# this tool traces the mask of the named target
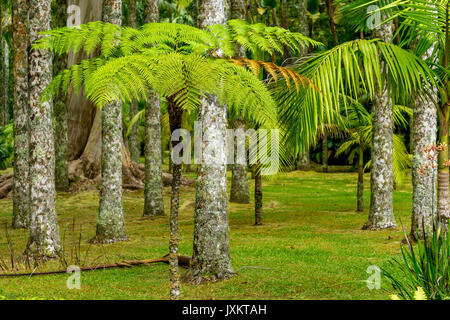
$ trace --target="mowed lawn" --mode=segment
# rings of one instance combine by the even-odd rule
[[[246,205],[229,204],[230,226],[230,239],[232,264],[237,274],[234,278],[223,282],[198,285],[182,285],[182,299],[389,299],[388,292],[384,290],[368,290],[365,281],[370,275],[366,271],[370,265],[384,266],[390,258],[399,254],[402,229],[386,231],[362,231],[361,227],[367,219],[370,194],[369,177],[366,173],[365,213],[355,213],[357,173],[337,173],[301,172],[281,173],[279,177],[263,181],[264,215],[264,226],[253,227],[254,218],[253,203]],[[98,191],[85,191],[74,195],[60,194],[57,199],[57,208],[61,234],[70,264],[70,255],[74,264],[77,247],[81,246],[81,265],[91,265],[133,259],[148,259],[161,257],[168,253],[169,228],[168,217],[142,221],[143,191],[124,192],[124,207],[127,231],[130,241],[111,245],[93,246],[87,242],[95,235],[95,224],[98,207]],[[102,270],[81,273],[81,290],[68,290],[66,284],[68,274],[13,278],[0,278],[0,294],[12,298],[77,299],[168,299],[169,271],[168,266],[162,263],[125,268]],[[181,189],[180,228],[180,253],[190,255],[192,250],[195,186]],[[411,187],[408,183],[394,192],[394,211],[398,224],[402,222],[409,231],[411,205]],[[0,256],[9,264],[10,256],[6,239],[5,224],[11,225],[12,199],[2,199],[0,203]],[[25,246],[26,231],[8,229],[17,261]],[[57,260],[47,264],[41,271],[62,269]],[[169,213],[170,188],[165,188],[166,213]],[[253,180],[250,184],[253,198]],[[385,280],[382,287],[389,288]]]

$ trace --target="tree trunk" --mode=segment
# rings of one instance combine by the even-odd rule
[[[170,272],[170,296],[172,300],[177,300],[180,295],[180,278],[178,266],[178,241],[179,237],[178,232],[178,222],[179,200],[179,194],[182,163],[177,164],[173,163],[173,176],[172,185],[171,202],[170,225],[169,256]],[[171,135],[176,130],[181,128],[183,111],[170,97],[168,100],[168,107]]]
[[[29,222],[30,206],[29,172],[30,168],[29,155],[29,97],[28,74],[28,9],[27,0],[19,0],[12,3],[13,30],[13,90],[14,136],[14,162],[13,197],[13,228],[26,228]]]
[[[128,138],[128,145],[130,153],[131,160],[136,163],[140,163],[140,156],[141,152],[140,148],[138,128],[139,126],[137,122],[133,124]],[[128,0],[128,22],[129,26],[133,28],[137,28],[136,13],[136,0]],[[139,106],[137,101],[133,100],[130,104],[129,108],[129,112],[130,122],[134,118],[139,111]]]
[[[160,216],[164,215],[163,187],[162,176],[162,151],[161,128],[161,115],[160,102],[158,96],[151,91],[150,98],[146,106],[146,118],[145,159],[145,198],[144,217]],[[159,21],[159,9],[157,0],[145,0],[145,23],[153,23]]]
[[[336,29],[334,14],[335,14],[335,7],[333,3],[333,0],[326,0],[327,12],[328,12],[330,28],[332,33],[333,40],[333,44],[334,46],[338,46],[339,44],[338,37]]]
[[[146,132],[145,155],[145,196],[144,217],[162,216],[165,214],[164,209],[163,192],[162,171],[162,156],[160,123],[160,105],[159,98],[155,95],[151,93],[146,109]]]
[[[232,164],[232,177],[230,195],[230,202],[241,203],[249,203],[250,199],[249,188],[247,176],[247,164],[245,160],[245,154],[243,158],[238,155],[238,150],[245,150],[245,139],[243,142],[241,138],[237,138],[235,142],[233,140],[234,154],[234,164]],[[240,117],[234,121],[234,128],[236,132],[242,132],[237,137],[244,136],[245,132],[245,123]]]
[[[8,43],[5,38],[4,43],[4,84],[5,82],[4,91],[4,115],[3,122],[4,120],[4,125],[8,125],[10,122],[10,106],[9,89],[10,89],[9,85],[10,81],[9,54],[9,47]]]
[[[55,99],[54,103],[55,121],[55,182],[56,190],[65,192],[69,191],[68,159],[68,131],[67,122],[67,98],[61,89],[59,94]],[[55,28],[64,28],[67,24],[67,0],[57,0],[54,4],[54,10],[56,19],[54,24]],[[67,55],[58,55],[54,64],[54,75],[58,74],[67,68]]]
[[[233,138],[234,154],[234,164],[232,164],[232,177],[230,195],[230,202],[243,203],[249,203],[250,199],[247,175],[247,162],[239,157],[238,150],[245,149],[245,141],[241,141],[241,139],[236,139],[235,144]],[[240,19],[245,21],[246,3],[244,0],[233,0],[231,3],[231,19]],[[245,122],[240,115],[234,122],[235,133],[239,131],[244,134],[246,129]],[[236,51],[236,57],[245,57],[246,53],[244,48],[240,47]]]
[[[325,132],[322,141],[322,171],[326,173],[327,171],[328,173],[328,140],[326,135]]]
[[[111,243],[127,240],[125,229],[122,201],[122,109],[121,103],[116,102],[106,103],[101,112],[102,118],[102,164],[101,169],[102,177],[101,181],[100,204],[95,241],[102,243]],[[105,0],[103,8],[103,21],[118,25],[121,25],[122,17],[122,0]]]
[[[7,84],[4,81],[5,77],[4,76],[5,72],[4,67],[4,57],[3,34],[3,7],[1,1],[0,4],[0,57],[0,110],[0,124],[1,126],[5,125],[6,111],[5,104],[5,100],[6,100],[4,95],[5,91],[4,88]]]
[[[304,35],[308,35],[308,28],[307,9],[307,0],[299,0],[299,13],[298,17],[299,27],[299,32]]]
[[[48,258],[57,256],[61,249],[55,202],[55,178],[54,173],[55,167],[52,104],[50,100],[40,104],[40,95],[50,82],[52,78],[52,57],[50,52],[46,50],[31,50],[29,58],[30,110],[30,212],[29,238],[27,245],[27,253],[32,256]],[[51,13],[51,0],[29,0],[29,46],[41,37],[38,33],[50,29]]]
[[[363,150],[360,145],[359,157],[358,166],[358,172],[357,193],[357,211],[359,212],[363,212],[364,210],[364,202],[363,198],[364,188],[364,154]]]
[[[436,201],[437,197],[436,190],[436,178],[437,158],[428,159],[431,154],[425,150],[436,144],[437,134],[436,130],[437,126],[437,111],[436,106],[433,101],[438,101],[438,97],[437,92],[433,92],[433,99],[428,97],[422,98],[418,96],[413,111],[413,120],[411,125],[412,165],[413,202],[412,207],[412,217],[410,238],[413,240],[423,239],[425,235],[430,234],[433,229],[433,225],[436,214]],[[428,59],[432,54],[434,50],[434,46],[423,56],[424,60]]]
[[[100,184],[102,133],[102,126],[101,111],[86,99],[84,92],[79,93],[70,88],[67,101],[68,123],[68,143],[69,165],[69,179],[72,184],[71,189],[75,190],[87,183],[91,183]],[[144,174],[139,165],[131,161],[130,154],[127,147],[122,140],[122,164],[123,184],[135,187],[143,187],[143,178]],[[76,5],[80,8],[81,18],[81,23],[87,23],[93,21],[98,21],[102,19],[103,0],[93,1],[69,0],[69,5]],[[100,52],[96,52],[87,58],[83,53],[69,53],[68,64],[70,66],[81,61],[82,59],[91,58]]]
[[[263,215],[263,202],[262,195],[263,197],[262,188],[262,178],[261,174],[260,169],[259,169],[255,167],[254,170],[258,170],[255,173],[255,221],[255,225],[262,225]]]
[[[297,170],[306,171],[312,170],[311,169],[310,154],[309,147],[304,153],[298,156],[297,163]]]
[[[375,230],[393,228],[397,226],[394,218],[393,209],[393,108],[393,104],[391,99],[388,95],[386,85],[382,89],[378,84],[376,94],[372,108],[373,122],[372,120],[373,130],[372,163],[371,170],[371,201],[368,222],[364,225],[363,229]],[[376,30],[374,36],[382,39],[386,42],[392,42],[393,28],[392,23],[386,23]],[[384,68],[388,68],[385,64]]]
[[[217,97],[209,96],[204,98],[200,107],[199,118],[202,127],[201,131],[203,136],[202,143],[202,160],[198,171],[196,195],[196,204],[194,216],[194,240],[193,257],[190,269],[185,278],[197,284],[207,279],[212,281],[229,278],[233,275],[230,258],[228,215],[227,206],[226,161],[227,157],[226,138],[226,107],[219,105]],[[200,20],[202,29],[212,25],[226,23],[225,0],[201,0],[200,5]]]
[[[136,0],[128,0],[128,22],[129,26],[133,28],[137,28],[137,13]]]

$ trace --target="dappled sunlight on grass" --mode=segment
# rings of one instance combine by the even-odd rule
[[[365,213],[356,213],[356,173],[333,173],[327,174],[312,171],[283,173],[276,179],[263,180],[264,226],[253,227],[254,219],[253,204],[229,204],[231,253],[233,266],[238,272],[237,276],[224,282],[197,286],[184,284],[182,292],[185,299],[387,299],[388,295],[383,290],[368,290],[364,281],[368,277],[366,270],[369,265],[381,265],[398,253],[402,233],[401,229],[373,232],[360,230],[368,216],[369,196],[369,174],[365,175]],[[57,207],[61,233],[68,258],[73,247],[81,246],[81,263],[88,265],[120,261],[130,259],[145,259],[158,258],[168,253],[169,217],[146,220],[141,219],[143,208],[143,191],[124,192],[124,210],[126,218],[126,228],[130,241],[106,246],[92,246],[88,242],[95,234],[95,226],[98,207],[98,191],[86,191],[74,195],[58,194]],[[15,296],[74,299],[168,299],[169,272],[166,264],[154,264],[127,268],[83,272],[81,290],[67,290],[66,285],[67,274],[57,275],[0,279],[0,293]],[[181,189],[180,222],[180,253],[190,255],[192,250],[195,186]],[[397,221],[409,228],[411,204],[411,185],[405,185],[394,193],[394,209]],[[12,199],[2,199],[0,203],[0,253],[4,260],[8,260],[10,256],[4,230],[5,223],[11,224]],[[18,257],[25,247],[26,231],[8,229],[15,253]],[[52,261],[40,270],[62,269],[58,261]],[[165,188],[165,210],[169,213],[170,188]],[[250,189],[253,195],[254,182],[250,180]]]

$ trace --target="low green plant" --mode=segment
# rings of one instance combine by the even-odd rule
[[[450,240],[447,224],[439,222],[433,228],[433,232],[421,240],[418,236],[417,248],[413,247],[407,237],[407,246],[402,246],[401,251],[401,259],[395,258],[390,261],[390,267],[383,270],[384,275],[389,279],[396,294],[400,299],[411,300],[415,300],[414,296],[418,288],[422,288],[426,297],[430,300],[446,300],[450,299]]]
[[[5,170],[9,166],[13,159],[14,153],[13,127],[12,123],[5,126],[0,127],[0,170]]]

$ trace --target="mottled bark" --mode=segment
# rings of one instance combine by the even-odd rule
[[[158,0],[144,0],[145,23],[159,22],[159,13]]]
[[[128,23],[130,27],[135,28],[137,27],[137,13],[136,0],[128,0]]]
[[[255,192],[254,197],[255,195],[255,225],[262,225],[263,215],[263,202],[262,195],[263,197],[262,190],[262,178],[260,170],[255,167],[254,170],[258,170],[255,173]]]
[[[151,217],[164,215],[163,187],[162,176],[162,155],[161,140],[160,103],[158,97],[152,93],[146,107],[146,127],[145,150],[145,194],[144,217]]]
[[[438,97],[437,92],[432,92],[432,98],[417,96],[413,111],[413,120],[411,125],[412,165],[412,175],[413,193],[412,216],[410,238],[417,241],[417,236],[422,239],[432,231],[434,222],[436,215],[436,201],[437,197],[436,188],[436,178],[437,158],[429,159],[430,154],[425,150],[436,144],[437,136],[437,111],[436,106],[433,101],[438,101]],[[434,50],[433,45],[423,58],[425,60],[431,56]]]
[[[328,139],[326,135],[324,135],[322,141],[322,171],[324,172],[328,172]]]
[[[299,0],[299,5],[298,18],[299,28],[299,32],[304,35],[308,35],[308,27],[307,8],[307,0]]]
[[[397,226],[394,218],[393,209],[393,128],[393,103],[389,95],[385,84],[378,84],[373,103],[372,110],[373,139],[372,146],[371,185],[371,200],[368,220],[362,229],[375,230],[393,228]],[[392,23],[386,23],[374,32],[374,36],[382,39],[386,42],[392,42],[393,28]],[[382,68],[388,68],[385,64]]]
[[[20,0],[12,2],[13,31],[13,93],[14,133],[14,173],[13,196],[13,220],[12,224],[14,228],[25,228],[28,226],[30,210],[30,192],[28,179],[29,175],[29,98],[28,73],[28,0]]]
[[[163,187],[162,176],[162,152],[161,129],[161,124],[160,113],[161,113],[159,97],[151,91],[149,95],[149,100],[146,106],[146,115],[145,156],[145,197],[144,216],[148,217],[164,215]],[[157,0],[145,0],[144,6],[145,14],[145,23],[153,23],[159,21],[159,9]]]
[[[307,171],[311,170],[310,152],[308,147],[304,153],[298,156],[297,163],[297,170]]]
[[[432,231],[433,223],[435,215],[434,206],[436,199],[436,191],[435,170],[433,167],[437,165],[437,159],[433,160],[428,159],[428,154],[424,150],[436,143],[436,135],[437,119],[436,108],[433,102],[429,98],[423,99],[418,98],[414,107],[412,130],[412,142],[413,148],[412,171],[413,195],[411,232],[411,238],[416,239],[417,233],[420,238]],[[426,166],[429,166],[428,170],[424,170]]]
[[[170,296],[172,300],[178,299],[180,295],[180,278],[178,266],[178,241],[179,243],[178,225],[179,195],[182,164],[177,164],[173,163],[173,174],[171,198],[170,225],[169,255],[170,273]],[[169,98],[168,101],[168,107],[170,126],[171,134],[176,130],[181,129],[183,111],[174,101],[173,99]]]
[[[68,130],[67,119],[68,115],[67,110],[67,98],[62,89],[54,101],[55,125],[55,182],[56,190],[67,192],[69,188],[68,161]],[[61,28],[67,26],[67,0],[58,0],[54,2],[53,12],[56,18],[54,24],[54,28]],[[67,68],[67,54],[55,56],[54,69],[54,75],[58,74]]]
[[[0,124],[1,126],[5,125],[6,108],[4,108],[5,103],[4,88],[7,84],[3,81],[4,79],[4,72],[5,74],[4,65],[4,56],[3,35],[3,7],[1,1],[0,4],[0,57]]]
[[[27,253],[33,256],[44,257],[54,257],[58,255],[61,249],[55,202],[55,179],[54,172],[55,168],[52,102],[48,101],[40,103],[40,95],[50,82],[52,78],[52,54],[46,50],[31,50],[29,57],[30,113],[30,212],[29,238],[27,245]],[[29,0],[29,46],[42,36],[38,33],[50,29],[51,13],[51,0]]]
[[[239,155],[238,150],[245,149],[245,140],[237,138],[233,143],[234,147],[234,164],[232,164],[232,175],[230,195],[230,202],[241,203],[249,203],[250,199],[249,188],[247,176],[247,164],[245,159],[240,159]],[[240,117],[234,121],[234,129],[237,133],[239,131],[245,134],[245,123]]]
[[[112,102],[106,104],[102,109],[102,150],[101,177],[100,206],[97,221],[96,242],[106,243],[110,243],[127,240],[125,228],[122,200],[122,105],[118,102]],[[103,21],[118,25],[120,26],[122,21],[122,0],[105,0],[103,4]]]
[[[241,139],[236,139],[233,144],[234,146],[234,164],[231,165],[232,169],[232,175],[230,195],[230,202],[243,203],[250,203],[250,198],[247,174],[247,164],[245,160],[239,158],[238,150],[245,147],[245,141],[241,141]],[[231,0],[231,18],[245,20],[246,8],[246,1],[242,0]],[[245,132],[246,128],[244,120],[240,116],[234,121],[233,125],[235,132],[240,131]],[[244,47],[238,47],[236,50],[236,57],[244,58],[246,54]]]
[[[226,107],[219,105],[217,97],[208,95],[202,102],[199,114],[202,136],[202,160],[198,170],[194,219],[194,240],[193,257],[190,269],[185,276],[186,280],[199,283],[206,279],[212,281],[229,278],[233,275],[230,258],[229,233],[227,203],[226,166],[227,151],[226,142]],[[202,0],[200,4],[199,12],[201,27],[205,28],[211,25],[226,23],[225,0]]]
[[[136,163],[140,163],[140,149],[138,129],[138,124],[137,122],[133,124],[128,137],[128,145],[130,153],[131,160]],[[128,23],[130,27],[135,28],[137,27],[136,14],[136,0],[128,0]],[[137,101],[133,100],[130,105],[129,112],[130,120],[132,120],[139,111],[138,105]]]
[[[359,152],[358,168],[358,172],[357,193],[357,211],[359,212],[363,212],[364,210],[364,201],[363,197],[364,191],[364,154],[362,149],[361,146]]]
[[[3,121],[4,125],[8,125],[10,122],[10,97],[9,93],[10,85],[9,87],[10,81],[10,68],[9,51],[9,47],[8,43],[5,39],[4,42],[4,85],[4,108]]]

